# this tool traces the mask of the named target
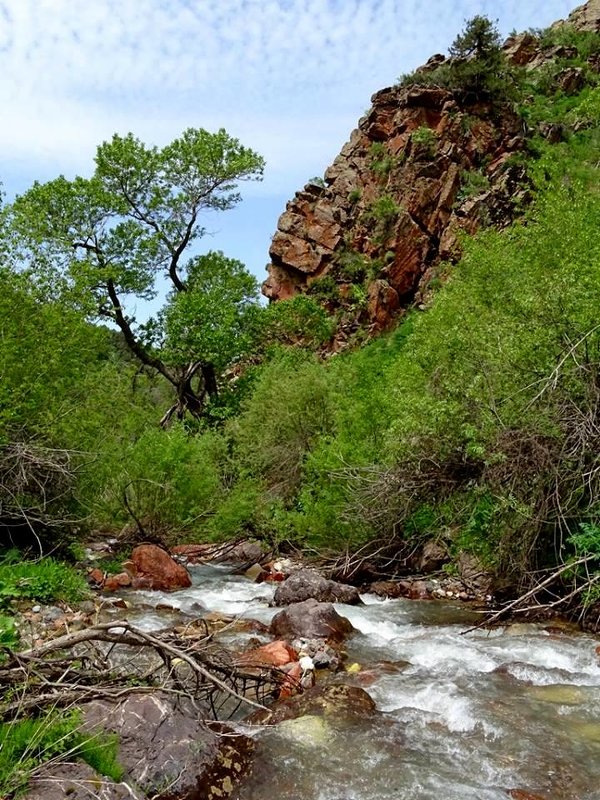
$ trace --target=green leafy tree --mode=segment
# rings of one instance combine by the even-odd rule
[[[33,278],[51,294],[61,293],[92,319],[108,319],[118,327],[130,351],[142,364],[159,372],[174,388],[177,399],[162,419],[166,423],[172,416],[201,415],[207,398],[217,393],[217,372],[234,353],[240,336],[239,323],[256,291],[251,279],[239,264],[217,254],[190,258],[190,249],[205,232],[200,220],[206,212],[230,209],[240,201],[238,186],[242,180],[260,180],[264,165],[263,159],[222,130],[215,133],[190,128],[164,148],[148,147],[132,135],[114,137],[98,147],[94,175],[68,180],[62,176],[45,184],[36,183],[6,211],[14,250],[27,259]],[[157,278],[163,274],[173,290],[164,318],[140,326],[125,305],[133,299],[149,300],[156,295]],[[155,346],[161,334],[167,334],[165,352]],[[216,289],[220,280],[226,288]]]

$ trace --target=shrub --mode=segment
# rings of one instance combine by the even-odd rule
[[[280,344],[294,345],[315,348],[320,346],[330,338],[335,326],[334,322],[316,300],[304,294],[300,294],[288,300],[279,301],[270,305],[265,311],[264,334],[266,348],[275,341]]]
[[[437,142],[437,138],[434,131],[430,128],[426,126],[422,126],[411,133],[411,140],[414,146],[416,147],[419,154],[428,157],[433,157],[435,153]]]

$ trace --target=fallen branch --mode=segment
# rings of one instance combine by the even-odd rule
[[[477,625],[461,633],[466,634],[471,632],[490,625],[511,611],[515,610],[519,613],[531,610],[533,607],[523,608],[516,608],[522,603],[535,595],[541,590],[549,586],[561,575],[566,572],[591,561],[597,558],[597,556],[589,555],[564,565],[554,571],[544,580],[522,595],[489,616]],[[566,602],[578,593],[596,581],[598,577],[594,577],[575,591],[551,603],[538,605],[534,607],[537,610],[544,608],[551,608]]]
[[[187,695],[196,703],[206,704],[215,718],[228,700],[236,701],[235,709],[244,703],[255,709],[266,710],[263,699],[285,680],[285,674],[275,667],[267,667],[257,670],[237,665],[231,656],[210,643],[210,638],[202,632],[194,639],[186,629],[184,637],[173,630],[154,635],[135,627],[125,620],[98,624],[86,629],[70,633],[21,652],[4,649],[8,657],[0,667],[0,694],[7,696],[9,689],[11,700],[0,705],[0,719],[9,719],[21,713],[51,706],[64,706],[99,698],[117,699],[133,691],[154,691],[158,688]],[[138,673],[131,670],[132,656],[127,651],[133,647],[137,653],[151,651],[160,657],[158,662]],[[256,700],[247,695],[250,689],[256,694]],[[182,675],[183,664],[188,672]],[[124,664],[124,652],[128,656]]]

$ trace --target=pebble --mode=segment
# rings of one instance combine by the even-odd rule
[[[41,611],[41,607],[40,605],[36,605],[32,607],[31,611],[36,614],[40,612]]]

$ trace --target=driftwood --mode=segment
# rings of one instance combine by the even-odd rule
[[[216,719],[230,718],[243,705],[264,710],[269,698],[286,679],[285,673],[274,667],[255,668],[239,666],[229,652],[213,645],[207,630],[193,627],[152,634],[136,628],[127,621],[103,623],[50,640],[34,648],[18,652],[5,648],[6,657],[0,668],[0,720],[12,719],[23,713],[29,713],[51,707],[66,707],[94,699],[117,699],[133,692],[154,691],[158,688],[191,698],[203,714]]]
[[[600,580],[600,573],[593,574],[566,594],[561,594],[553,600],[546,602],[535,602],[536,595],[549,588],[553,584],[566,572],[571,571],[598,558],[594,555],[587,555],[553,570],[550,575],[523,594],[492,613],[488,613],[480,623],[462,632],[466,634],[491,625],[502,619],[522,613],[534,612],[539,613],[545,610],[550,610],[562,606],[566,609],[574,597],[591,588]],[[528,603],[533,600],[533,604]]]

